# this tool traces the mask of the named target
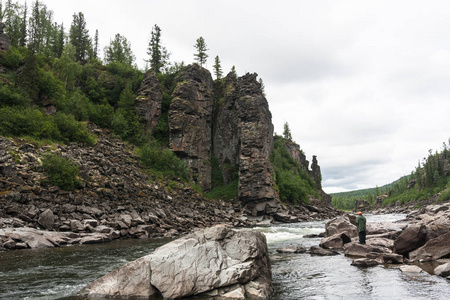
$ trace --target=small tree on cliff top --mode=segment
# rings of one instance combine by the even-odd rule
[[[220,62],[219,56],[217,56],[215,57],[214,72],[216,76],[216,79],[220,79],[222,77],[223,71],[222,73],[222,68]]]
[[[205,41],[203,37],[200,37],[196,40],[196,44],[193,46],[197,49],[197,53],[195,54],[194,55],[195,59],[200,63],[200,66],[203,66],[204,62],[205,64],[208,57],[208,56],[206,52],[208,50]]]
[[[289,126],[288,122],[286,122],[285,121],[284,126],[283,136],[285,139],[292,140],[292,136]]]

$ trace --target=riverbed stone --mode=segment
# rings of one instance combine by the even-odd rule
[[[450,232],[436,238],[430,240],[423,246],[409,253],[409,259],[412,261],[428,261],[450,256]]]
[[[338,233],[331,236],[323,238],[320,243],[319,246],[326,249],[343,249],[344,244],[351,242],[351,238],[349,237],[347,233]]]
[[[289,247],[280,248],[275,250],[279,253],[296,253],[294,254],[300,253],[304,253],[308,250],[306,248],[299,246],[287,246]]]
[[[445,263],[439,266],[434,269],[434,274],[443,277],[449,277],[450,275],[450,263]]]
[[[53,213],[50,209],[47,209],[41,213],[39,217],[38,222],[41,226],[48,230],[53,230],[54,227],[55,217]]]
[[[374,259],[366,258],[360,258],[352,261],[351,265],[361,267],[372,267],[380,264],[380,262]]]
[[[328,222],[325,227],[326,229],[326,236],[328,237],[337,234],[342,233],[346,233],[349,237],[353,238],[358,236],[357,229],[355,225],[351,222],[351,219],[349,215],[344,215],[336,218]]]
[[[368,254],[372,252],[379,253],[390,253],[391,251],[387,248],[365,244],[361,244],[358,242],[352,242],[344,245],[344,252],[346,256],[367,257]]]
[[[150,297],[157,291],[166,299],[171,299],[191,296],[216,290],[219,296],[236,296],[249,294],[256,295],[257,299],[267,299],[273,291],[271,280],[271,272],[265,236],[261,232],[245,231],[235,231],[225,227],[214,227],[198,231],[162,246],[156,249],[152,254],[145,256],[114,271],[93,282],[81,291],[81,295],[92,295],[105,297],[116,295],[131,297],[137,296]],[[236,285],[232,291],[224,289]],[[237,297],[232,299],[246,299]]]
[[[394,252],[399,254],[406,255],[410,252],[420,247],[425,244],[427,235],[426,226],[423,224],[414,224],[404,229],[397,239],[395,240],[394,245]]]
[[[329,249],[324,249],[318,246],[311,246],[308,251],[311,255],[328,256],[338,255],[339,253],[339,252]]]
[[[423,269],[418,266],[414,265],[404,265],[399,268],[402,272],[407,273],[423,273],[424,271]]]

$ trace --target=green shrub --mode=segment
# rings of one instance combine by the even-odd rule
[[[188,181],[189,176],[189,172],[188,168],[185,163],[178,158],[171,150],[166,148],[162,148],[155,142],[148,142],[138,149],[138,154],[143,165],[148,168],[162,173],[167,176],[180,177]]]
[[[26,106],[30,104],[30,99],[26,97],[21,94],[11,85],[4,84],[0,81],[0,107],[3,106]]]
[[[93,104],[90,106],[89,113],[89,120],[103,128],[111,128],[114,115],[114,111],[113,107],[108,104],[101,104],[99,105]]]
[[[6,67],[15,69],[19,67],[23,62],[26,54],[26,48],[18,48],[13,46],[5,53],[1,55],[1,65],[5,66]]]
[[[57,113],[54,117],[54,121],[56,125],[61,133],[62,139],[65,142],[76,142],[83,143],[89,145],[95,145],[95,138],[92,136],[84,125],[76,120],[72,115],[68,115],[61,113]]]
[[[217,199],[230,200],[234,199],[239,196],[238,195],[238,179],[236,179],[227,185],[220,185],[215,187],[209,192],[205,195],[207,198],[212,199]]]
[[[43,169],[47,176],[50,183],[59,187],[65,190],[72,190],[80,184],[80,180],[77,178],[78,174],[79,168],[69,159],[53,153],[48,153],[43,156],[42,161],[42,165]]]

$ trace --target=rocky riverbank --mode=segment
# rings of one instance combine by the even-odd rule
[[[393,223],[368,223],[366,244],[359,244],[355,223],[355,215],[345,215],[334,219],[326,224],[326,231],[320,245],[323,249],[338,250],[343,251],[345,255],[354,258],[352,265],[363,267],[368,267],[383,264],[406,264],[400,268],[405,272],[416,272],[421,271],[419,267],[411,264],[435,261],[439,266],[431,272],[450,279],[450,264],[445,259],[450,258],[450,202],[441,204],[429,205],[418,210],[411,211],[404,220]]]
[[[132,146],[126,144],[106,130],[89,125],[90,131],[97,136],[97,144],[92,147],[74,143],[67,145],[57,145],[38,147],[20,139],[9,139],[0,137],[0,250],[7,250],[59,246],[68,244],[99,243],[119,238],[140,238],[173,237],[189,232],[195,228],[204,228],[219,224],[224,224],[235,227],[242,227],[275,222],[292,222],[325,219],[337,216],[339,212],[325,205],[320,201],[312,198],[310,205],[280,206],[265,215],[255,216],[248,214],[239,201],[232,203],[224,201],[206,199],[189,185],[180,180],[168,182],[149,176],[142,168]],[[78,188],[72,191],[66,191],[46,183],[41,163],[42,155],[51,151],[71,159],[79,167],[81,184]]]

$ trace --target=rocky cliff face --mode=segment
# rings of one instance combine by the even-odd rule
[[[256,79],[257,74],[247,74],[239,78],[228,76],[226,80],[225,94],[222,102],[218,106],[217,116],[215,121],[214,140],[214,152],[223,170],[238,169],[239,187],[239,197],[242,203],[255,215],[267,212],[278,203],[273,180],[273,169],[269,157],[272,150],[273,134],[273,127],[267,101],[263,95],[260,85]],[[225,170],[224,175],[225,180],[230,182],[230,176]]]
[[[209,72],[198,65],[194,64],[187,67],[181,72],[177,78],[177,83],[170,106],[169,115],[170,147],[182,160],[186,161],[191,169],[193,179],[205,190],[211,189],[211,163],[210,165],[212,140],[211,135],[212,127],[213,99],[213,81]]]
[[[11,46],[11,41],[8,36],[4,33],[4,29],[5,25],[4,23],[0,23],[0,51],[8,51]]]
[[[136,108],[138,113],[142,119],[146,121],[146,128],[150,130],[154,129],[162,113],[162,99],[163,99],[161,87],[156,76],[154,72],[150,70],[146,74],[144,79],[138,92],[138,96],[136,100]]]

